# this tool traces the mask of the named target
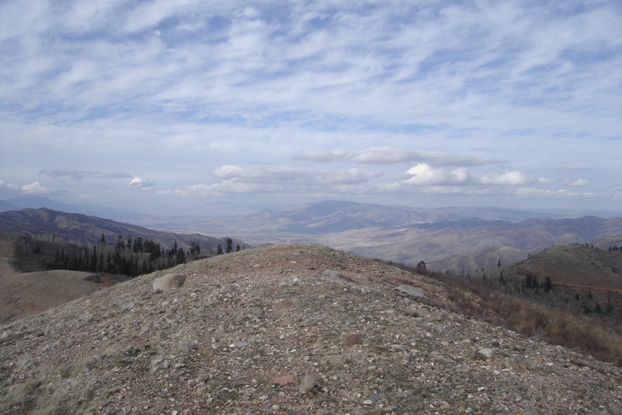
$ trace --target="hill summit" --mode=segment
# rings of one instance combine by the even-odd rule
[[[0,414],[288,414],[426,414],[445,413],[502,414],[622,413],[622,369],[569,350],[523,337],[514,332],[451,312],[442,306],[451,302],[443,283],[378,262],[317,245],[287,245],[264,247],[195,261],[128,281],[0,328]],[[186,282],[179,288],[153,291],[153,282],[167,274],[183,274]]]

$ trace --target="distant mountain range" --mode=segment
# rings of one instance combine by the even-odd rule
[[[491,208],[451,208],[427,209],[336,201],[326,201],[317,203],[305,204],[280,212],[265,210],[256,214],[232,216],[224,220],[207,217],[197,218],[179,217],[163,226],[169,229],[187,230],[194,229],[213,234],[233,234],[253,245],[284,242],[315,242],[369,257],[413,264],[423,260],[434,270],[471,270],[496,266],[500,258],[503,263],[510,263],[525,259],[529,254],[557,244],[583,243],[622,234],[622,218],[599,218],[592,216],[569,218],[560,213]]]
[[[130,234],[154,235],[152,228],[164,230],[158,237],[165,245],[176,240],[189,244],[188,233],[199,242],[197,233],[221,236],[231,235],[249,245],[289,242],[315,242],[369,257],[413,264],[423,260],[431,270],[470,270],[495,267],[500,259],[504,265],[526,259],[528,255],[554,245],[593,242],[607,238],[622,237],[622,218],[575,217],[567,217],[569,212],[548,212],[493,208],[420,208],[340,201],[324,201],[300,205],[283,211],[264,209],[258,212],[226,216],[194,215],[164,216],[134,215],[130,221],[136,225],[123,225],[102,219],[76,214],[46,214],[3,212],[0,217],[11,218],[11,222],[0,222],[0,229],[10,229],[35,233],[29,226],[33,226],[37,232],[57,232],[76,239],[81,231],[91,239],[101,237],[102,231],[107,237]],[[61,232],[58,224],[63,222],[80,223],[80,231],[74,234],[65,229]],[[213,245],[215,240],[206,240],[206,244]],[[20,200],[8,200],[12,205]]]
[[[67,213],[44,208],[34,209],[29,208],[16,211],[8,211],[0,213],[0,232],[15,234],[32,237],[58,238],[70,242],[85,242],[98,243],[103,235],[108,244],[113,244],[120,235],[125,241],[129,236],[133,239],[140,238],[153,240],[158,242],[166,249],[170,248],[176,243],[179,248],[188,249],[193,242],[199,244],[202,250],[215,252],[218,244],[225,248],[227,238],[216,238],[195,233],[189,234],[158,231],[138,226],[75,213]],[[236,239],[232,238],[235,245],[246,247],[247,245]]]

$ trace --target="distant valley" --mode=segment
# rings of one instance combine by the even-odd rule
[[[590,242],[622,234],[622,218],[600,218],[589,216],[578,218],[567,218],[560,214],[493,208],[458,208],[426,209],[335,201],[325,201],[295,207],[281,212],[265,211],[254,214],[230,216],[225,218],[199,217],[182,217],[161,226],[179,230],[192,230],[217,235],[232,234],[252,245],[289,242],[313,242],[365,256],[414,265],[423,259],[431,269],[439,271],[451,270],[458,271],[494,267],[500,258],[503,263],[510,263],[526,259],[529,254],[554,245]]]
[[[92,241],[98,240],[103,230],[107,237],[114,237],[118,234],[136,234],[140,232],[154,236],[152,228],[163,231],[156,237],[166,244],[172,244],[175,239],[188,246],[193,238],[203,246],[215,248],[219,238],[234,237],[237,244],[252,246],[289,242],[313,242],[365,256],[414,265],[423,260],[434,271],[467,271],[495,267],[499,260],[507,264],[526,259],[528,255],[558,244],[591,243],[622,235],[622,218],[609,216],[602,218],[592,216],[568,217],[568,212],[547,212],[494,208],[419,208],[339,201],[324,201],[300,205],[281,211],[266,209],[253,213],[223,215],[222,205],[216,209],[205,207],[204,213],[196,209],[192,214],[173,216],[135,215],[131,221],[134,225],[114,225],[91,216],[93,223],[80,229]],[[71,238],[71,226],[60,229],[51,223],[52,219],[16,218],[17,212],[3,212],[0,217],[14,216],[8,222],[0,220],[0,231],[13,232],[6,227],[12,222],[37,220],[37,231],[57,232]],[[12,226],[28,233],[30,224]],[[230,212],[249,211],[241,207]],[[110,212],[111,218],[120,212]],[[77,216],[63,215],[69,219]],[[190,238],[182,236],[192,234]]]

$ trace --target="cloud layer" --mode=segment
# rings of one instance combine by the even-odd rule
[[[622,4],[616,0],[541,2],[363,0],[352,2],[286,0],[249,2],[78,0],[68,3],[34,0],[26,7],[17,0],[0,2],[0,180],[13,185],[0,185],[0,198],[26,192],[62,194],[66,199],[97,197],[114,205],[153,206],[175,204],[178,197],[251,196],[293,202],[292,198],[391,195],[402,204],[418,203],[412,196],[454,194],[451,204],[460,204],[459,196],[484,195],[482,205],[507,204],[508,197],[527,208],[534,198],[560,206],[572,205],[620,207],[619,156],[622,152]]]

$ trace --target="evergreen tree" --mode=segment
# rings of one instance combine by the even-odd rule
[[[183,249],[178,249],[176,255],[176,263],[179,264],[185,263],[185,254]]]
[[[220,244],[218,244],[217,247],[217,255],[222,255],[223,253],[222,245]]]
[[[226,242],[227,244],[226,253],[230,253],[233,252],[232,243],[233,243],[232,239],[227,239]]]

